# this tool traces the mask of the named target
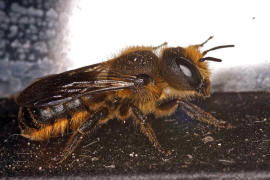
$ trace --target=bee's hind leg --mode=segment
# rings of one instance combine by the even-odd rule
[[[91,133],[97,128],[98,121],[103,119],[107,117],[108,113],[108,109],[106,108],[102,108],[102,109],[92,114],[89,119],[86,120],[73,134],[70,138],[60,158],[56,160],[59,164],[63,162],[76,148],[80,143],[86,134]]]
[[[162,147],[158,141],[154,131],[153,130],[147,119],[147,116],[143,115],[143,114],[140,109],[133,105],[131,105],[131,107],[132,111],[135,116],[134,121],[135,119],[136,125],[137,123],[140,127],[142,132],[149,140],[158,151],[167,156],[172,154],[172,152],[170,151],[165,151]]]

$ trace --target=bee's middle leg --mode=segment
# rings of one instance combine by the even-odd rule
[[[149,140],[158,151],[165,155],[170,155],[171,153],[171,151],[165,151],[162,147],[158,141],[154,131],[153,130],[147,119],[147,116],[143,115],[143,114],[140,109],[139,110],[136,106],[132,105],[131,107],[132,111],[135,116],[135,119],[134,119],[136,123],[137,124],[139,125],[143,134],[147,136]]]
[[[62,163],[76,148],[80,143],[86,134],[91,133],[97,128],[98,121],[99,121],[107,117],[109,112],[107,108],[102,108],[101,110],[97,111],[90,116],[90,118],[85,121],[73,134],[70,138],[62,154],[62,156],[60,160],[59,159],[59,163]]]

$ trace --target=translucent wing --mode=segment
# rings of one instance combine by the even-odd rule
[[[56,74],[44,77],[36,81],[30,85],[19,94],[16,100],[19,105],[26,107],[37,107],[55,105],[61,103],[67,102],[75,98],[86,95],[95,94],[106,91],[114,91],[129,88],[134,88],[137,82],[141,81],[135,76],[122,75],[114,72],[111,72],[109,66],[107,66],[103,63],[93,65],[74,70],[68,71],[60,74]]]

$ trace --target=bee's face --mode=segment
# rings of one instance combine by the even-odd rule
[[[201,62],[204,66],[200,67],[196,64],[201,63],[197,60],[203,56],[200,54],[198,54],[198,57],[195,61],[194,57],[189,56],[188,52],[186,52],[186,49],[179,47],[176,48],[169,48],[163,51],[160,67],[161,75],[169,85],[178,90],[183,90],[194,91],[202,95],[209,95],[209,90],[210,82],[209,84],[208,73],[206,77],[205,73],[201,73],[199,69],[203,69],[204,72],[209,72],[205,62]],[[201,53],[198,51],[196,53]]]

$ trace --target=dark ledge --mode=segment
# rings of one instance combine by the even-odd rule
[[[48,142],[33,142],[20,136],[16,116],[18,108],[12,99],[0,99],[0,177],[61,177],[76,176],[84,177],[121,179],[122,178],[140,179],[214,178],[227,177],[250,178],[270,178],[270,158],[269,154],[270,146],[270,93],[256,92],[252,93],[214,93],[210,99],[196,103],[218,118],[230,122],[235,127],[231,129],[217,129],[209,125],[189,119],[179,110],[174,116],[163,119],[152,120],[151,123],[163,147],[175,151],[171,157],[164,157],[158,153],[143,135],[129,122],[122,124],[114,120],[105,125],[92,136],[88,136],[69,158],[58,166],[53,160],[63,149],[70,135],[53,139]]]

